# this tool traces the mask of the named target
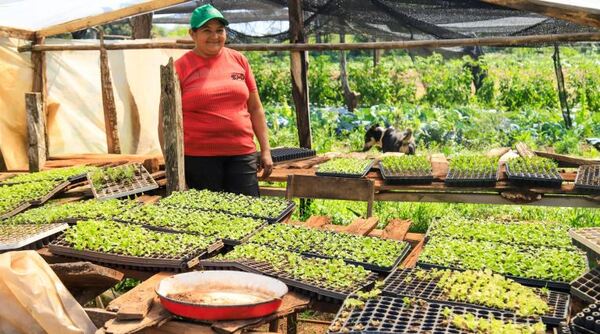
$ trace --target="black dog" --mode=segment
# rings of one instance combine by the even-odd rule
[[[383,152],[401,152],[407,154],[415,154],[416,146],[411,129],[407,129],[404,131],[398,131],[392,127],[384,128],[377,124],[370,127],[365,134],[365,143],[363,148],[363,152],[368,151],[373,146],[381,147]]]

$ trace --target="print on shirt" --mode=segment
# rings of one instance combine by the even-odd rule
[[[244,73],[232,72],[231,75],[231,79],[234,80],[239,80],[243,81],[245,80],[245,76]]]

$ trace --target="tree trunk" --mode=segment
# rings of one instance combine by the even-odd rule
[[[132,39],[146,39],[151,38],[152,22],[153,13],[149,13],[147,14],[135,16],[130,19],[130,24],[132,28]]]

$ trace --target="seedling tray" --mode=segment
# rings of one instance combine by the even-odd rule
[[[497,309],[482,305],[450,300],[445,296],[442,290],[436,286],[438,280],[427,279],[429,280],[418,279],[414,273],[416,269],[398,269],[391,274],[385,279],[382,294],[394,297],[414,297],[425,300],[435,302],[451,305],[455,305],[467,307],[475,307],[493,311],[514,312],[507,310]],[[550,291],[547,302],[550,307],[550,312],[542,316],[542,320],[545,324],[554,325],[559,325],[561,321],[567,321],[569,312],[570,296],[568,293]]]
[[[45,224],[41,225],[25,224],[20,224],[18,225],[0,225],[0,253],[3,252],[15,250],[34,249],[38,249],[46,245],[69,226],[66,224]]]
[[[578,325],[574,324],[572,324],[572,329],[571,333],[580,334],[598,334],[598,331],[594,330],[590,330]]]
[[[597,255],[600,255],[600,226],[595,228],[587,228],[573,229],[569,230],[569,234],[571,238],[582,244],[584,246]]]
[[[294,288],[299,292],[320,299],[336,301],[342,301],[351,294],[359,290],[365,290],[372,287],[377,276],[373,272],[362,285],[353,288],[342,290],[329,287],[324,287],[317,282],[309,281],[301,281],[292,277],[288,274],[277,270],[267,263],[248,260],[220,261],[207,260],[200,262],[202,268],[210,270],[215,269],[221,270],[235,268],[239,270],[265,275],[279,279],[287,285]]]
[[[220,241],[214,243],[206,249],[179,256],[158,255],[145,257],[131,256],[119,254],[85,250],[75,250],[62,236],[50,243],[49,250],[54,254],[69,257],[83,259],[102,264],[106,264],[153,271],[167,270],[174,271],[183,271],[196,266],[201,258],[207,257],[223,247],[223,243]]]
[[[31,204],[35,206],[38,206],[43,204],[53,197],[58,193],[62,191],[71,184],[69,181],[64,181],[56,186],[55,188],[46,195],[40,198],[41,199],[33,200],[32,199]]]
[[[155,180],[151,176],[143,165],[139,164],[134,164],[137,169],[134,180],[130,183],[109,183],[101,189],[96,189],[95,185],[92,182],[90,173],[87,174],[87,178],[90,183],[94,197],[101,200],[124,197],[156,189],[159,187]],[[113,168],[121,168],[126,165],[119,167],[110,167]]]
[[[365,168],[362,173],[358,174],[343,173],[329,172],[321,172],[317,170],[315,173],[318,176],[340,177],[353,178],[364,178],[373,166],[375,160],[371,160],[371,161]]]
[[[274,163],[278,163],[286,161],[303,159],[312,157],[316,155],[316,151],[311,149],[303,148],[292,148],[285,147],[279,148],[271,149],[271,156]]]
[[[404,248],[395,261],[393,265],[386,267],[379,266],[371,263],[362,262],[349,259],[343,259],[346,263],[354,265],[363,267],[367,270],[375,272],[384,274],[388,274],[394,270],[394,268],[398,267],[401,262],[406,256],[410,250],[410,245],[406,242]],[[303,256],[330,259],[334,259],[334,257],[320,254],[312,252],[300,252]]]
[[[571,294],[576,297],[584,301],[592,303],[596,302],[600,302],[600,267],[596,267],[596,268],[583,275],[572,282],[571,283]]]
[[[525,278],[511,275],[507,274],[501,274],[504,276],[524,285],[535,287],[546,287],[550,289],[562,292],[570,292],[570,282],[553,281],[540,279],[529,278]],[[449,269],[451,270],[464,271],[468,269],[459,268],[451,266],[446,266],[427,263],[428,262],[418,261],[417,266],[427,269]]]
[[[510,169],[510,161],[506,165],[506,175],[509,181],[530,185],[545,187],[560,187],[562,183],[563,179],[558,172],[550,174],[546,173],[513,173]]]
[[[461,175],[461,173],[450,170],[447,175],[445,181],[446,186],[465,187],[492,187],[496,184],[498,177],[497,173],[484,173],[481,175],[473,175],[473,173],[466,173]]]
[[[24,202],[10,211],[4,213],[0,215],[0,220],[3,220],[11,217],[17,215],[17,214],[22,212],[28,208],[32,205],[31,202]]]
[[[407,174],[399,173],[392,171],[387,168],[380,162],[379,167],[382,177],[385,183],[390,184],[428,184],[432,182],[433,178],[432,172],[430,169],[427,174],[423,173],[413,174]]]
[[[584,165],[579,167],[575,181],[575,188],[578,190],[582,190],[588,192],[600,192],[600,165]]]
[[[536,321],[534,319],[517,317],[511,313],[472,308],[454,305],[447,305],[438,303],[416,302],[406,305],[401,298],[381,296],[375,299],[368,299],[362,309],[355,308],[349,312],[341,308],[332,324],[338,323],[347,330],[332,331],[332,325],[328,330],[327,334],[352,333],[423,333],[450,334],[468,333],[453,326],[443,314],[444,308],[448,308],[455,314],[460,314],[470,313],[478,317],[487,319],[492,317],[506,323],[510,322],[533,325]],[[358,324],[363,326],[357,328]]]
[[[195,210],[209,212],[219,212],[235,216],[252,218],[256,219],[265,220],[270,224],[276,223],[280,222],[295,209],[296,204],[292,201],[288,201],[288,203],[286,207],[278,216],[274,217],[267,217],[249,214],[244,214],[236,213],[226,210],[215,210],[202,208],[194,209]]]

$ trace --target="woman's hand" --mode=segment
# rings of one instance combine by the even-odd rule
[[[270,150],[266,150],[268,151],[261,151],[261,155],[259,165],[258,171],[260,172],[262,170],[263,172],[261,176],[263,178],[269,177],[272,172],[273,166],[272,156],[271,158]]]

